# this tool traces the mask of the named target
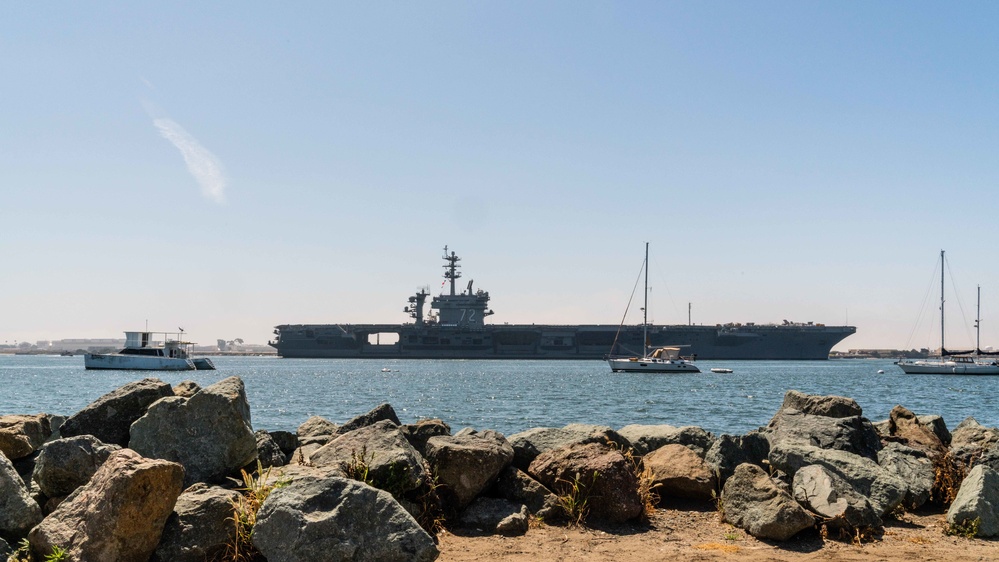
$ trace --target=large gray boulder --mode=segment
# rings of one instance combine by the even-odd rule
[[[957,426],[952,433],[952,437],[950,447],[954,457],[966,464],[971,464],[976,457],[980,456],[983,452],[999,445],[999,429],[982,426],[972,417],[968,417]]]
[[[973,417],[969,416],[958,425],[951,434],[951,447],[955,448],[972,445],[976,446],[981,449],[986,449],[999,444],[999,429],[983,426]]]
[[[810,515],[785,491],[758,466],[746,463],[738,466],[731,477],[725,483],[722,494],[722,506],[725,520],[746,531],[756,538],[783,541],[814,525],[814,518]]]
[[[993,537],[999,535],[999,472],[983,465],[978,465],[971,470],[962,483],[956,497],[948,510],[946,518],[949,525],[960,525],[978,519],[979,523],[977,537]]]
[[[819,465],[811,465],[802,468],[795,473],[792,485],[793,496],[802,505],[823,517],[828,528],[845,530],[851,533],[858,530],[873,530],[882,528],[882,520],[865,497],[856,492],[851,485],[835,473]]]
[[[458,511],[469,505],[481,492],[494,483],[501,471],[512,463],[514,455],[513,448],[503,435],[490,429],[482,432],[464,431],[457,435],[432,437],[427,442],[425,448],[425,458],[432,467],[439,486],[437,492],[445,503],[446,507]]]
[[[638,491],[638,482],[633,467],[620,451],[602,443],[579,443],[547,451],[537,456],[528,469],[528,473],[546,487],[562,497],[576,494],[576,501],[585,501],[589,507],[589,518],[613,523],[622,522],[639,517],[644,511],[644,505]]]
[[[101,442],[125,447],[129,446],[130,428],[133,423],[145,414],[148,407],[161,398],[173,396],[173,390],[169,384],[155,378],[148,378],[127,384],[101,397],[67,419],[60,428],[61,437],[70,437],[89,434],[98,438]]]
[[[668,444],[679,444],[689,448],[703,458],[714,443],[714,438],[711,433],[697,426],[690,426],[676,427],[668,425],[645,425],[633,424],[621,428],[617,433],[632,444],[634,455],[643,456]]]
[[[296,433],[298,440],[299,446],[314,444],[323,445],[329,442],[336,433],[339,426],[335,423],[327,419],[320,416],[313,416],[309,418],[298,427]]]
[[[926,503],[930,498],[936,478],[936,473],[933,461],[928,458],[925,452],[905,446],[899,443],[889,443],[879,452],[878,463],[889,472],[899,477],[906,487],[902,506],[909,510],[917,509]]]
[[[835,418],[857,417],[862,416],[862,409],[853,398],[831,395],[826,396],[818,395],[810,395],[793,389],[787,391],[783,402],[777,414],[789,410],[795,410],[804,414]]]
[[[182,381],[172,388],[174,396],[178,396],[188,398],[201,391],[201,386],[194,381],[188,380]]]
[[[368,426],[364,426],[337,437],[313,453],[309,459],[313,466],[339,468],[351,477],[368,483],[398,496],[422,486],[428,479],[421,457],[405,438],[396,424],[388,420],[382,420]]]
[[[263,473],[262,480],[263,485],[272,487],[285,485],[290,482],[307,477],[322,479],[334,477],[343,478],[349,478],[339,467],[319,467],[302,464],[290,464],[280,467],[273,467]]]
[[[0,416],[0,453],[12,461],[29,456],[37,450],[51,434],[50,418],[44,414],[36,415],[8,415]]]
[[[32,551],[40,558],[51,554],[54,546],[66,549],[68,560],[110,560],[131,561],[148,560],[160,540],[164,525],[181,491],[183,478],[183,469],[178,463],[144,458],[132,450],[124,449],[114,452],[85,486],[80,487],[29,533]]]
[[[952,436],[946,425],[944,418],[939,415],[920,415],[916,417],[920,423],[931,430],[945,446],[950,447],[952,438]]]
[[[685,498],[709,501],[717,491],[717,479],[712,469],[696,452],[680,444],[667,444],[646,455],[642,460],[642,465],[649,475],[658,495],[664,500],[670,498]]]
[[[526,471],[533,460],[541,453],[575,444],[602,443],[614,443],[622,452],[633,448],[630,442],[610,427],[604,426],[584,424],[569,424],[562,428],[533,428],[513,435],[508,438],[510,443],[514,450],[514,466]]]
[[[253,433],[256,441],[257,454],[257,458],[260,463],[262,468],[277,467],[285,465],[288,461],[287,457],[278,444],[266,430],[258,430]]]
[[[451,436],[451,427],[441,420],[436,419],[423,419],[414,424],[404,424],[399,427],[405,437],[410,443],[421,455],[425,454],[426,443],[431,437],[446,436]]]
[[[43,445],[36,460],[32,478],[46,497],[53,498],[68,495],[82,485],[86,484],[97,470],[114,451],[122,448],[117,445],[103,443],[92,435],[81,435],[51,441]]]
[[[234,535],[233,507],[239,496],[239,492],[197,483],[182,492],[178,498],[172,512],[165,524],[161,539],[149,562],[201,562],[220,559]]]
[[[291,460],[292,453],[297,449],[299,445],[297,434],[287,431],[277,430],[268,432],[270,436],[278,446],[287,459]]]
[[[775,416],[768,427],[770,444],[772,448],[789,442],[849,452],[873,460],[877,460],[877,454],[881,447],[880,437],[867,419],[859,416],[833,417],[808,414],[793,410],[783,410]]]
[[[999,446],[994,446],[984,451],[983,451],[977,459],[975,464],[985,465],[994,470],[999,471]]]
[[[12,539],[18,539],[25,536],[31,528],[38,524],[42,519],[42,511],[39,505],[32,499],[24,482],[18,474],[10,460],[4,455],[0,454],[0,536]]]
[[[564,517],[564,512],[556,495],[526,473],[511,465],[503,470],[498,477],[494,488],[496,495],[515,503],[525,505],[529,512],[549,523],[557,521]]]
[[[297,428],[296,435],[298,444],[296,449],[289,457],[289,463],[307,462],[312,453],[328,443],[335,437],[338,425],[320,416],[312,416],[304,422]]]
[[[722,486],[740,464],[750,463],[763,468],[770,452],[770,444],[765,434],[758,430],[754,430],[742,436],[738,436],[723,434],[716,439],[705,456],[705,460],[719,480],[719,485]]]
[[[390,421],[396,426],[402,425],[394,410],[391,405],[387,403],[383,403],[367,413],[358,416],[352,419],[335,429],[333,436],[345,434],[360,428],[368,426],[380,421]]]
[[[480,497],[471,503],[461,514],[459,518],[459,524],[464,527],[486,533],[508,536],[518,536],[526,533],[529,525],[527,506],[503,499]]]
[[[146,414],[135,422],[131,429],[130,447],[144,456],[173,461],[182,464],[185,470],[185,486],[200,482],[212,483],[224,481],[226,476],[236,473],[243,467],[255,462],[257,453],[256,442],[251,425],[250,411],[242,380],[237,377],[229,377],[205,388],[189,398],[175,397],[164,398],[151,405]]]
[[[268,560],[286,562],[352,561],[357,562],[431,562],[440,554],[433,540],[393,498],[389,493],[350,479],[303,477],[272,491],[259,510],[253,534],[253,543]]]
[[[907,486],[897,475],[891,473],[867,457],[835,449],[825,449],[796,442],[788,442],[773,446],[769,458],[771,466],[792,477],[800,469],[809,465],[821,465],[845,479],[856,490],[868,499],[878,515],[882,517],[900,505],[905,498]]]

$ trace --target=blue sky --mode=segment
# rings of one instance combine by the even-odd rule
[[[642,261],[644,241],[651,242],[652,319],[658,323],[686,323],[689,302],[694,323],[809,321],[858,326],[837,349],[934,346],[937,255],[946,248],[953,277],[948,298],[948,342],[971,343],[976,285],[983,285],[982,344],[999,346],[999,260],[995,260],[999,130],[998,4],[987,2],[937,3],[698,2],[168,3],[97,2],[0,5],[0,257],[0,342],[77,337],[117,337],[126,329],[183,327],[202,344],[221,338],[265,343],[277,323],[403,322],[405,299],[421,285],[439,286],[444,244],[462,256],[463,274],[492,295],[493,323],[619,323]]]

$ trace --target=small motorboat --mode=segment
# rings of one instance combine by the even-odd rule
[[[709,370],[713,373],[733,373],[733,370],[728,368],[712,368]]]

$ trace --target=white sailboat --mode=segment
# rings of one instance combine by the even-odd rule
[[[975,322],[976,334],[976,350],[968,352],[952,352],[947,350],[945,346],[944,311],[944,260],[945,252],[941,249],[941,296],[940,300],[941,324],[941,334],[940,357],[913,360],[909,359],[901,359],[896,363],[906,374],[987,375],[999,375],[999,361],[993,358],[983,357],[980,345],[980,286],[978,292],[978,303]]]
[[[642,372],[665,373],[700,373],[699,368],[691,362],[680,357],[680,346],[661,347],[650,350],[647,337],[648,325],[647,317],[648,299],[648,243],[646,243],[645,254],[645,260],[643,266],[645,278],[645,299],[643,309],[643,355],[639,357],[628,357],[608,358],[608,362],[612,372]]]

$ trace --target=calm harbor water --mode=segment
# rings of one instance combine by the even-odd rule
[[[855,398],[871,421],[883,420],[897,403],[919,414],[941,414],[951,429],[970,415],[986,426],[999,426],[999,377],[905,375],[889,360],[781,361],[699,361],[700,375],[612,374],[604,361],[376,360],[306,360],[259,357],[213,357],[218,370],[182,372],[85,371],[82,357],[0,355],[0,414],[45,413],[71,415],[104,394],[126,383],[152,375],[171,384],[190,379],[204,386],[233,375],[241,376],[246,386],[254,429],[293,431],[311,415],[320,415],[339,424],[384,402],[390,403],[404,423],[439,416],[456,431],[462,428],[494,429],[508,435],[536,426],[560,426],[575,422],[600,424],[618,428],[628,424],[698,425],[714,433],[740,434],[768,423],[789,388],[813,394],[835,394]],[[732,374],[710,374],[711,367],[733,368]]]

